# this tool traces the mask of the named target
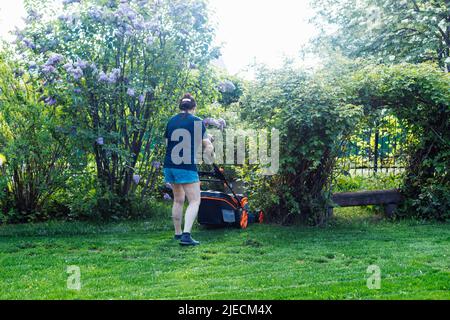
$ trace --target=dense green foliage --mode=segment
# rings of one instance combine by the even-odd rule
[[[345,102],[345,91],[335,86],[334,79],[331,74],[321,73],[310,75],[286,65],[283,69],[276,71],[260,68],[255,84],[251,86],[243,100],[242,106],[244,118],[264,128],[274,127],[280,130],[280,172],[274,176],[262,178],[253,176],[250,169],[248,181],[253,187],[253,192],[258,196],[257,200],[275,219],[285,221],[298,216],[320,224],[326,221],[327,193],[341,141],[350,133],[353,125],[362,114],[362,108]]]
[[[2,215],[1,220],[12,222],[29,222],[30,220],[42,218],[55,194],[67,187],[67,181],[85,162],[85,158],[76,145],[76,140],[72,139],[71,135],[66,133],[61,125],[64,121],[59,106],[47,107],[41,97],[41,93],[36,90],[38,84],[26,75],[22,77],[18,76],[14,64],[3,54],[0,59],[0,151],[3,155],[0,164],[0,206]]]
[[[378,62],[389,63],[409,62],[414,63],[428,61],[438,62],[441,67],[450,71],[450,1],[446,0],[342,0],[338,1],[330,0],[315,0],[310,3],[317,9],[317,13],[312,21],[321,31],[314,42],[316,52],[325,52],[327,47],[340,51],[350,57],[374,57]]]
[[[280,155],[280,172],[275,177],[255,178],[250,169],[246,176],[247,182],[253,185],[253,190],[266,211],[276,218],[290,219],[294,215],[309,219],[318,224],[326,222],[330,185],[340,147],[350,137],[358,122],[387,108],[410,126],[417,142],[408,150],[408,167],[403,190],[408,199],[406,213],[426,218],[448,219],[450,210],[450,180],[448,163],[450,134],[449,124],[450,88],[449,76],[432,65],[415,65],[405,64],[396,66],[371,65],[357,69],[344,68],[339,72],[327,69],[312,76],[286,67],[278,71],[262,70],[258,75],[256,83],[251,87],[243,101],[245,117],[263,126],[273,126],[282,132],[282,143]]]
[[[150,222],[91,225],[83,223],[58,223],[0,227],[0,268],[1,272],[0,299],[296,299],[450,299],[448,255],[450,231],[447,225],[409,222],[392,223],[364,220],[360,222],[338,210],[338,216],[344,216],[343,221],[328,229],[306,227],[254,226],[247,230],[203,230],[197,234],[204,245],[194,249],[182,250],[177,243],[171,240],[171,227],[157,224],[163,217]],[[66,285],[68,277],[67,268],[73,265],[81,268],[81,291],[68,290]],[[368,290],[367,284],[369,264],[381,267],[381,290]],[[359,216],[364,213],[357,210]]]
[[[418,142],[410,146],[409,155],[409,163],[406,173],[406,178],[403,190],[407,198],[407,213],[413,212],[417,215],[426,218],[448,219],[450,212],[450,170],[449,166],[450,146],[450,75],[428,64],[416,65],[405,64],[388,67],[378,66],[365,68],[355,74],[352,78],[355,103],[363,105],[368,113],[387,108],[393,112],[399,119],[403,119],[408,124]]]
[[[395,174],[377,173],[376,175],[372,174],[368,175],[340,175],[336,177],[334,182],[333,189],[334,192],[354,192],[363,191],[382,190],[399,189],[403,184],[402,175]]]
[[[82,1],[70,1],[65,4],[61,15],[57,18],[54,11],[40,2],[31,0],[27,2],[28,14],[26,27],[17,34],[17,42],[24,68],[31,78],[40,80],[35,83],[49,109],[57,108],[63,120],[59,125],[64,132],[70,132],[70,139],[82,142],[89,160],[89,167],[84,170],[84,182],[79,179],[82,198],[72,197],[78,203],[92,203],[104,217],[125,216],[136,203],[153,196],[160,180],[161,160],[164,149],[163,131],[166,120],[176,111],[179,97],[185,92],[190,92],[197,96],[200,109],[212,101],[218,94],[217,84],[208,63],[218,55],[218,49],[212,46],[214,31],[209,22],[206,4],[202,1]],[[97,177],[92,181],[93,173]]]
[[[219,55],[219,50],[213,46],[214,30],[210,21],[207,3],[203,0],[177,1],[104,0],[64,1],[61,16],[45,1],[27,0],[26,27],[16,33],[15,54],[2,54],[0,64],[0,194],[1,220],[9,222],[23,222],[58,217],[73,219],[96,218],[114,219],[144,217],[161,197],[161,162],[165,149],[163,134],[166,121],[177,109],[178,98],[187,90],[195,95],[199,106],[198,115],[225,119],[233,133],[243,129],[277,129],[281,132],[280,169],[276,176],[261,176],[261,167],[248,165],[227,170],[240,172],[255,207],[262,207],[275,222],[289,223],[297,219],[318,224],[327,223],[330,193],[334,191],[395,184],[400,186],[407,199],[402,215],[426,218],[448,219],[450,210],[449,137],[450,76],[441,70],[448,61],[448,1],[407,1],[349,0],[334,2],[326,0],[316,2],[318,22],[325,30],[315,44],[330,40],[339,53],[324,62],[324,67],[314,72],[296,68],[288,62],[282,69],[257,68],[255,81],[247,81],[214,69],[210,62]],[[406,151],[404,181],[361,181],[335,175],[344,146],[371,124],[388,126],[387,135],[398,135],[397,129],[391,125],[392,118],[401,122],[405,134],[401,142]],[[375,141],[358,141],[355,145],[358,150],[373,148]],[[376,22],[364,19],[375,12],[380,15]],[[404,60],[415,63],[430,59],[436,63],[402,64]],[[333,33],[326,29],[334,24]]]

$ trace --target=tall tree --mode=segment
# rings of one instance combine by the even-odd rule
[[[145,185],[144,192],[149,184],[147,177],[149,173],[159,169],[158,157],[162,148],[157,148],[163,122],[174,110],[178,98],[184,90],[203,91],[200,87],[208,78],[210,60],[217,57],[218,51],[212,44],[214,33],[209,21],[207,3],[202,0],[177,1],[159,0],[65,0],[59,16],[52,6],[41,8],[41,1],[27,0],[28,13],[26,28],[18,33],[18,47],[27,65],[44,84],[47,105],[59,104],[79,139],[86,139],[94,156],[99,182],[114,194],[124,198],[133,193],[137,184]]]
[[[405,61],[414,63],[428,61],[435,61],[448,72],[450,68],[450,0],[342,0],[338,1],[330,0],[315,0],[311,2],[317,13],[313,20],[321,29],[321,33],[314,41],[319,48],[323,45],[328,45],[341,51],[349,57],[374,57],[380,61],[396,63]]]

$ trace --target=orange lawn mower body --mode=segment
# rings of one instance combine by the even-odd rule
[[[250,211],[248,198],[243,195],[236,194],[224,175],[223,170],[220,169],[214,164],[214,172],[200,172],[199,174],[203,177],[217,178],[216,182],[223,182],[225,185],[231,192],[231,194],[215,191],[202,191],[201,196],[201,203],[198,218],[200,225],[219,228],[226,227],[234,227],[243,229],[247,228],[249,224],[256,223],[262,223],[264,219],[262,211],[255,213]],[[205,181],[212,181],[210,180],[202,180]]]

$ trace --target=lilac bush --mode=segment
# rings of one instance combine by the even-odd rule
[[[109,0],[63,1],[63,12],[55,12],[48,8],[41,9],[40,0],[27,0],[27,7],[36,9],[28,11],[28,20],[32,20],[25,29],[17,32],[17,47],[24,61],[34,61],[27,66],[34,76],[41,79],[46,96],[46,105],[54,105],[56,101],[60,101],[67,120],[66,126],[77,127],[76,138],[86,142],[87,149],[94,157],[98,181],[110,191],[121,197],[127,197],[135,190],[132,186],[137,180],[155,180],[148,172],[155,172],[154,161],[161,158],[164,148],[161,134],[164,121],[176,110],[178,97],[186,90],[201,90],[204,97],[211,96],[216,89],[208,80],[201,83],[197,79],[209,79],[209,62],[218,56],[218,49],[212,46],[214,30],[209,24],[207,7],[204,0],[149,0]],[[142,184],[149,186],[148,181]]]
[[[76,143],[70,136],[71,131],[60,126],[65,120],[59,104],[60,100],[38,84],[42,80],[32,78],[29,71],[23,70],[12,57],[9,51],[0,52],[0,221],[9,223],[24,223],[42,220],[55,217],[54,213],[51,208],[57,194],[67,189],[69,178],[83,168],[85,156],[79,153]],[[53,55],[51,60],[43,62],[56,65],[60,58]],[[34,62],[30,62],[30,66],[35,66]]]

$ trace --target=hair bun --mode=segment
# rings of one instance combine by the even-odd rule
[[[197,105],[195,100],[193,96],[189,93],[185,93],[183,97],[180,102],[180,106],[179,106],[181,110],[185,110],[186,111],[194,109]]]

